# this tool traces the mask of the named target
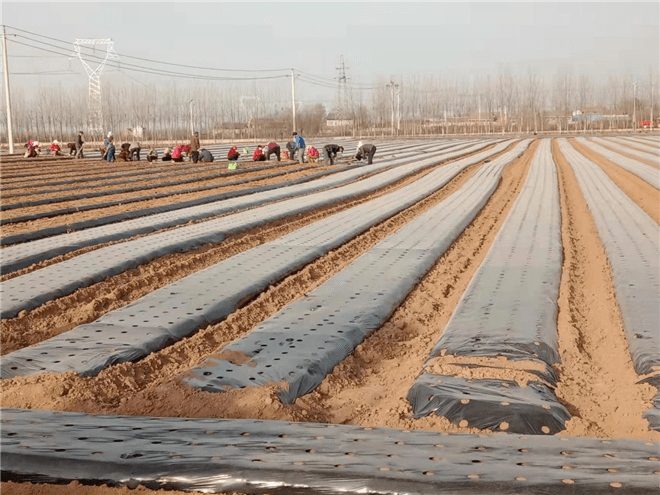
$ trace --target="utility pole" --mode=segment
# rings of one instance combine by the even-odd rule
[[[386,87],[390,88],[391,96],[391,134],[394,135],[394,89],[399,87],[399,85],[394,83],[393,81],[390,81],[390,84],[386,85]]]
[[[400,89],[397,89],[397,136],[399,135],[400,131]]]
[[[294,71],[295,70],[291,69],[292,91],[292,103],[293,125],[293,132],[296,132],[296,117],[295,96],[295,76]]]
[[[340,59],[340,66],[335,69],[339,70],[338,83],[338,97],[339,117],[341,128],[341,135],[344,136],[344,122],[346,119],[346,86],[347,82],[346,73],[346,69],[343,57],[341,54]]]
[[[89,129],[92,134],[103,134],[102,98],[100,78],[107,61],[110,58],[118,60],[118,56],[114,51],[113,46],[114,42],[110,39],[76,39],[74,46],[75,48],[73,56],[77,56],[81,62],[89,78],[89,92],[88,96],[89,116]],[[81,45],[92,45],[95,49],[96,45],[106,44],[106,57],[96,69],[92,69],[82,57],[81,50]]]
[[[7,123],[8,135],[9,153],[14,154],[14,147],[12,127],[12,122],[11,105],[10,94],[9,79],[6,35],[5,27],[3,26],[2,48],[3,54],[3,61],[4,75],[5,89],[7,113]]]
[[[636,93],[637,83],[636,81],[632,83],[633,85],[633,133],[637,132],[636,131]]]
[[[653,74],[651,70],[650,72],[650,84],[651,88],[650,97],[650,107],[651,105],[650,114],[650,129],[652,130],[654,125],[653,116],[654,95],[653,88],[654,90]]]
[[[189,103],[190,111],[190,131],[191,137],[194,133],[193,116],[193,111],[194,99],[190,99]]]

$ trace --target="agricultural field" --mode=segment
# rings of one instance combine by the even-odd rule
[[[0,262],[3,491],[23,494],[58,493],[118,494],[166,489],[215,493],[504,493],[650,493],[660,481],[660,136],[645,134],[598,137],[473,137],[374,141],[378,151],[372,165],[354,159],[357,140],[337,140],[346,150],[336,163],[254,162],[242,157],[236,170],[227,170],[227,145],[206,146],[217,157],[213,163],[134,162],[106,163],[93,153],[84,158],[2,156]]]

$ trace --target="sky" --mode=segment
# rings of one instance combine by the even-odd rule
[[[558,70],[570,68],[577,74],[586,74],[597,80],[615,72],[646,80],[650,69],[658,73],[660,54],[660,2],[429,2],[239,2],[20,2],[2,1],[2,24],[7,26],[11,84],[31,88],[56,84],[87,86],[87,79],[78,61],[62,54],[72,52],[74,38],[112,38],[117,54],[202,67],[262,70],[294,68],[325,79],[325,83],[335,87],[341,56],[344,60],[349,84],[367,86],[413,75],[436,74],[451,80],[495,75],[503,65],[521,74],[530,69],[549,80]],[[332,101],[337,90],[313,85],[300,79],[296,84],[297,99]],[[120,57],[121,62],[186,72],[190,74],[223,75],[232,77],[281,75],[289,72],[222,73],[152,64]],[[125,70],[118,75],[136,83],[150,83],[156,76]],[[11,29],[15,28],[72,43],[68,45]],[[61,52],[57,55],[15,43],[26,43]],[[289,89],[290,77],[272,82]],[[189,79],[176,79],[176,85],[192,84]],[[57,44],[58,48],[43,45],[33,40]],[[233,82],[249,89],[250,81]],[[108,81],[114,80],[108,68]],[[172,78],[159,77],[161,83]]]

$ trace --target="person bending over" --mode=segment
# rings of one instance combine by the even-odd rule
[[[329,144],[324,146],[325,161],[329,161],[330,166],[334,164],[334,160],[338,153],[342,153],[344,150],[344,148],[335,144]]]
[[[374,155],[376,151],[376,147],[372,144],[364,144],[358,148],[355,158],[359,161],[366,158],[368,165],[372,164]]]
[[[26,147],[26,151],[24,155],[24,158],[33,158],[39,156],[41,150],[40,147],[40,143],[37,141],[30,140],[25,146]]]
[[[264,147],[265,149],[266,158],[269,162],[271,154],[275,154],[276,158],[277,156],[277,161],[280,162],[281,161],[281,157],[280,152],[281,151],[280,147],[277,143],[273,142],[270,142]]]
[[[171,150],[168,146],[164,151],[164,156],[162,157],[162,161],[172,161],[172,157]]]
[[[198,158],[200,162],[213,162],[214,158],[210,151],[204,148],[200,148],[199,153],[199,158]]]
[[[131,160],[141,161],[140,160],[140,158],[141,144],[135,140],[133,140],[129,145],[129,151]]]
[[[183,160],[183,156],[185,145],[179,145],[174,148],[174,149],[171,156],[171,160],[175,162],[182,162]]]
[[[50,147],[50,153],[55,156],[63,156],[63,154],[59,143],[58,140],[54,140]]]

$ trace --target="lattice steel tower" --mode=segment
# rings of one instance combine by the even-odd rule
[[[335,68],[339,71],[339,76],[337,77],[338,83],[338,116],[340,121],[342,137],[344,134],[344,121],[348,118],[347,103],[347,85],[346,68],[344,63],[343,54],[340,57],[340,67]]]
[[[111,39],[76,39],[74,46],[74,52],[73,56],[77,56],[81,62],[89,78],[89,84],[88,107],[89,113],[88,117],[89,121],[89,131],[93,134],[103,134],[102,94],[100,78],[104,68],[108,59],[120,59],[112,47],[114,43]],[[81,45],[106,45],[106,54],[105,58],[96,69],[92,69],[86,61],[82,58],[81,49]]]

